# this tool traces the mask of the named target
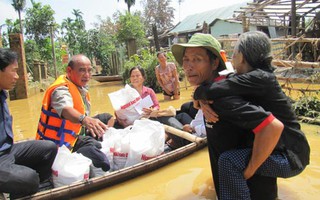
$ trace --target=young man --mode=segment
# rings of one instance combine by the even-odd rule
[[[0,193],[10,193],[10,198],[17,198],[32,194],[37,192],[39,187],[39,183],[50,178],[51,174],[51,168],[57,152],[57,147],[52,141],[30,141],[15,143],[12,128],[12,117],[9,112],[8,106],[6,102],[7,94],[6,90],[12,89],[19,77],[17,73],[18,67],[17,54],[7,49],[1,49],[0,50],[0,127]]]

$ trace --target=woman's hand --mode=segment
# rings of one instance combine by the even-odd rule
[[[174,90],[173,94],[174,92],[174,95],[180,95],[180,89],[178,87]]]
[[[196,109],[201,109],[200,103],[199,100],[193,100],[193,107]]]
[[[209,104],[211,104],[214,102],[212,101],[199,100],[200,107],[202,110],[204,115],[207,122],[216,123],[218,120],[219,122],[219,117],[212,109]]]
[[[184,131],[188,132],[192,134],[194,131],[190,125],[191,124],[185,124],[183,127],[183,131]]]
[[[172,95],[172,92],[165,88],[164,89],[165,93],[169,95]]]
[[[147,118],[149,118],[151,114],[154,110],[154,109],[150,107],[151,108],[143,108],[142,110],[143,112],[142,117]]]
[[[250,171],[248,167],[244,170],[243,175],[245,179],[246,180],[250,179],[255,173],[255,171],[251,170]]]

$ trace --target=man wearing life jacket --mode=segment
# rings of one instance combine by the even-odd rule
[[[90,60],[85,56],[81,54],[72,57],[66,69],[67,74],[59,77],[57,79],[47,90],[43,99],[40,119],[39,121],[36,139],[50,140],[56,143],[56,145],[60,146],[64,145],[74,152],[78,152],[91,159],[95,167],[100,168],[104,171],[108,171],[110,166],[106,156],[99,150],[101,148],[101,144],[95,140],[101,138],[103,134],[108,127],[114,125],[114,118],[109,114],[100,115],[97,117],[90,117],[90,97],[88,92],[87,85],[91,77],[92,66]],[[102,116],[105,117],[104,123],[98,118]],[[90,133],[92,136],[86,136],[86,132]]]

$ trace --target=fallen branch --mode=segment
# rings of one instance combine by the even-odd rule
[[[305,123],[311,124],[320,125],[320,119],[316,118],[312,118],[303,116],[298,116],[298,119]]]

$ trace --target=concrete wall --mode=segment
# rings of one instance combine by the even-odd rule
[[[222,36],[223,35],[238,34],[243,32],[242,24],[229,22],[221,20],[217,20],[213,25],[213,26],[208,27],[210,28],[210,32],[213,36],[217,38]],[[253,26],[250,26],[250,31],[258,30],[257,29],[257,28]]]

